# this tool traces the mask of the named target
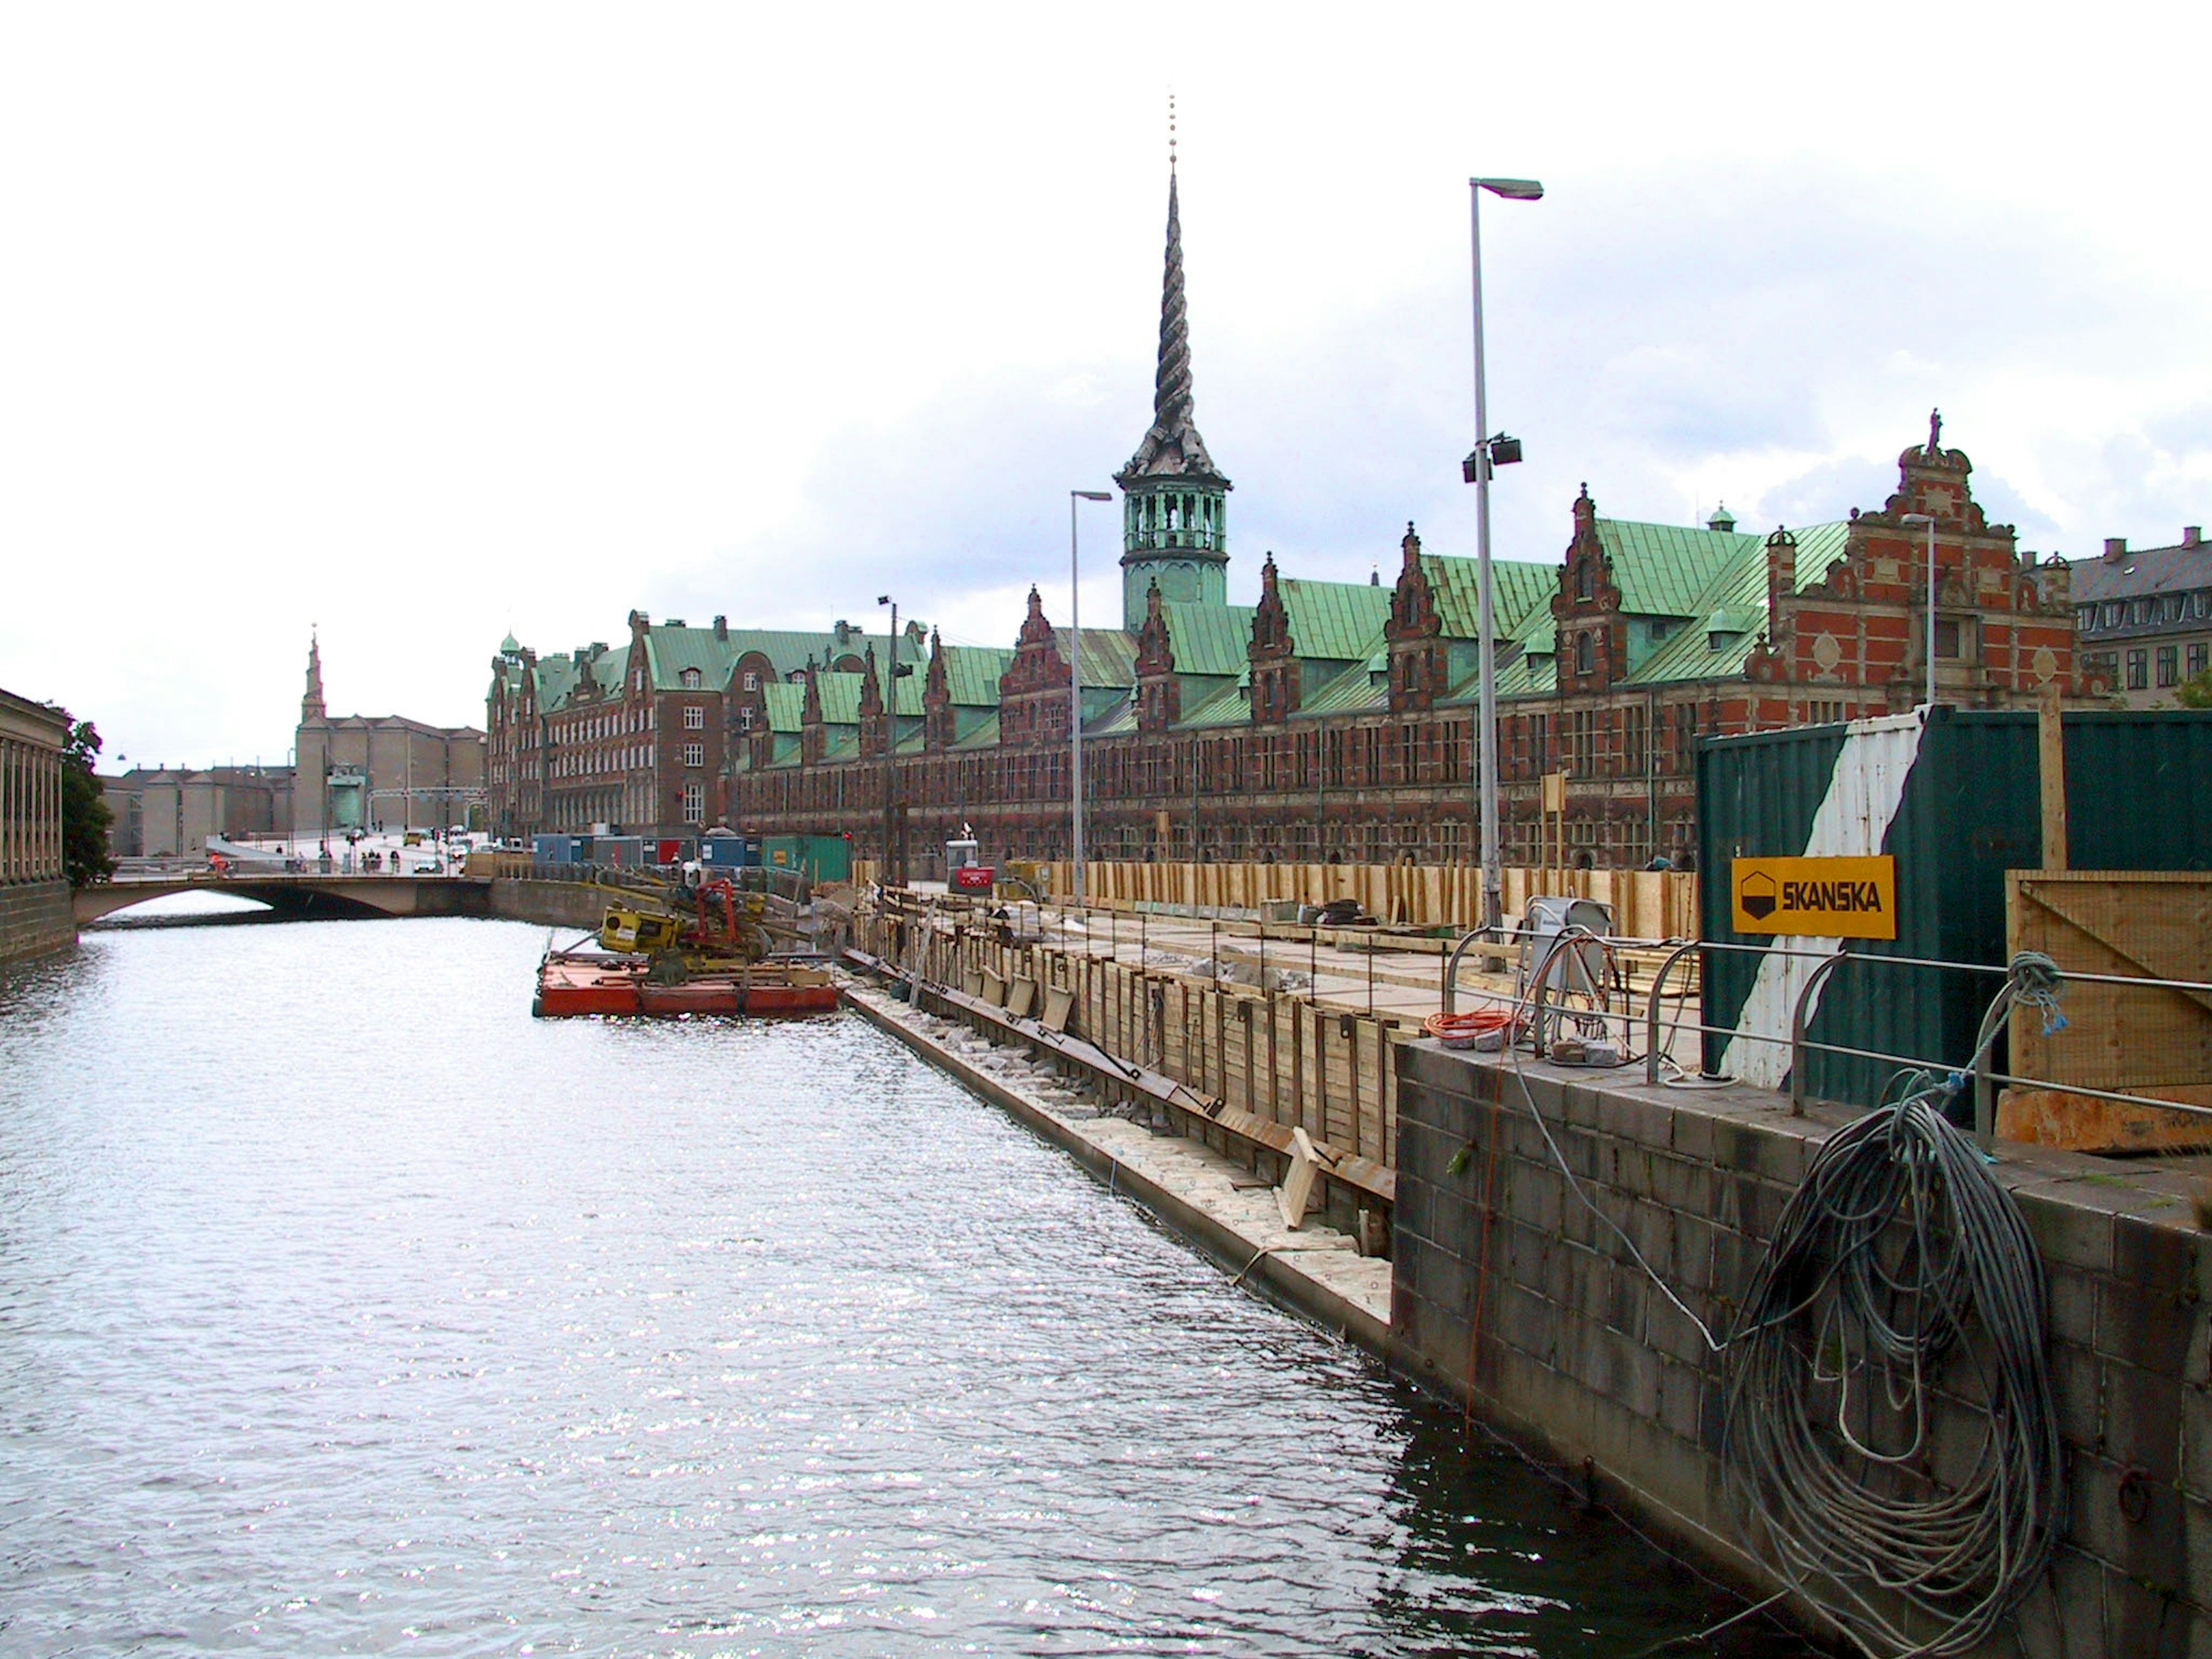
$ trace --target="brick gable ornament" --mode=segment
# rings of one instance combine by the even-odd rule
[[[1158,583],[1154,580],[1147,587],[1145,620],[1139,630],[1134,662],[1138,703],[1138,722],[1140,731],[1154,732],[1166,731],[1180,720],[1180,680],[1176,672],[1170,628],[1165,617]]]
[[[1427,710],[1446,688],[1442,619],[1436,605],[1434,592],[1421,559],[1421,543],[1411,521],[1401,542],[1401,568],[1395,586],[1385,631],[1389,665],[1389,707],[1393,714]]]
[[[933,629],[923,692],[924,745],[926,751],[939,752],[951,746],[954,729],[954,714],[942,642],[937,629]]]
[[[1300,707],[1301,670],[1285,606],[1279,587],[1277,568],[1271,550],[1262,566],[1262,593],[1255,614],[1249,649],[1250,718],[1254,723],[1278,722],[1286,719]]]

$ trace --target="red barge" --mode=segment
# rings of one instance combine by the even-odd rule
[[[540,965],[532,1014],[546,1018],[598,1015],[672,1017],[685,1015],[792,1016],[832,1011],[841,997],[834,975],[799,954],[775,954],[775,939],[803,940],[790,902],[767,891],[741,892],[726,878],[608,908],[599,933],[565,949],[548,948]]]
[[[835,1010],[840,990],[830,973],[798,963],[769,959],[702,968],[678,981],[655,978],[650,957],[554,950],[542,962],[532,1013],[545,1018],[592,1014],[668,1017],[683,1014],[768,1016],[801,1015]]]

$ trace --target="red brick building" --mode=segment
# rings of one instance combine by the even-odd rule
[[[700,655],[695,695],[722,728],[724,764],[706,811],[757,833],[849,833],[864,855],[880,848],[886,781],[907,813],[910,872],[928,875],[943,842],[970,825],[990,856],[1066,857],[1071,843],[1069,690],[1079,653],[1089,844],[1099,859],[1465,860],[1474,856],[1475,562],[1427,554],[1409,524],[1390,586],[1300,580],[1265,560],[1256,606],[1225,602],[1227,491],[1194,425],[1179,214],[1171,183],[1155,412],[1133,459],[1115,476],[1125,496],[1123,624],[1067,639],[1033,589],[1011,651],[947,646],[932,634],[918,675],[903,660],[890,708],[874,653],[811,652],[802,665],[764,653],[748,672],[735,646]],[[1928,605],[1926,534],[1907,514],[1936,519],[1936,681],[1942,700],[1974,708],[2031,703],[2047,683],[2075,697],[2106,690],[2077,676],[2068,567],[2019,552],[2011,527],[1988,524],[1970,491],[1971,465],[1931,422],[1928,440],[1899,455],[1897,490],[1879,506],[1824,524],[1747,534],[1723,510],[1701,527],[1601,518],[1586,487],[1572,504],[1563,557],[1495,562],[1504,849],[1510,861],[1536,860],[1541,777],[1568,773],[1565,833],[1571,854],[1605,865],[1638,864],[1692,845],[1693,753],[1699,737],[1904,711],[1923,699]],[[657,688],[661,630],[633,617],[633,642],[607,673],[578,659],[560,704],[567,720],[597,719],[644,652]],[[585,772],[641,791],[604,797],[622,816],[671,800],[666,745],[645,745],[635,772]],[[658,705],[628,717],[634,732],[670,718]],[[504,753],[494,711],[494,767]]]

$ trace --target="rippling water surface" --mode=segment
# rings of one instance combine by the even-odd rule
[[[1609,1524],[1583,1519],[1515,1461],[1462,1440],[1455,1417],[1393,1382],[1371,1359],[1244,1292],[1135,1208],[850,1015],[785,1025],[531,1021],[526,1010],[541,933],[514,924],[428,921],[96,930],[74,955],[11,973],[0,994],[0,1649],[10,1653],[825,1654],[1632,1654],[1733,1610]]]

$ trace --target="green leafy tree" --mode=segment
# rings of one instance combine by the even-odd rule
[[[2177,686],[2175,694],[2177,701],[2183,708],[2198,709],[2212,708],[2212,668],[2209,668]]]
[[[115,867],[107,836],[113,817],[94,773],[95,758],[102,744],[94,726],[90,721],[72,721],[63,761],[62,817],[64,870],[71,887],[80,889],[110,877]]]

